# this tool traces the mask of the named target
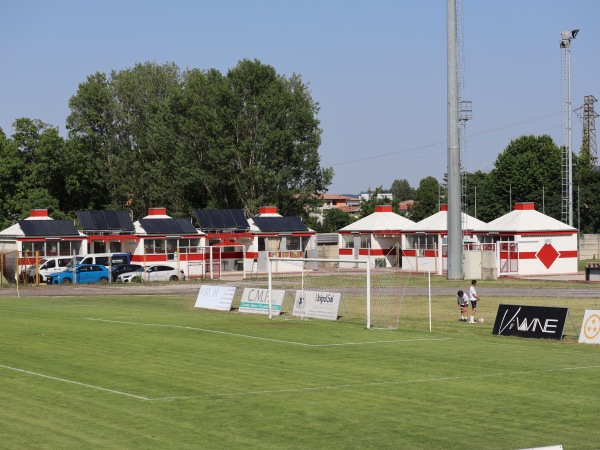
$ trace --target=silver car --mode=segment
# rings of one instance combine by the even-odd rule
[[[186,279],[183,270],[176,271],[178,270],[170,266],[162,265],[151,265],[144,268],[143,267],[133,272],[126,272],[118,275],[117,280],[119,282],[128,283],[138,281],[182,281]]]

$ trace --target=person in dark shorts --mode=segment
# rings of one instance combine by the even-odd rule
[[[457,293],[457,303],[459,310],[460,308],[461,316],[460,321],[466,322],[467,321],[468,309],[468,303],[469,299],[467,294],[461,290],[460,289]]]
[[[469,293],[469,298],[471,305],[471,312],[470,323],[475,323],[475,315],[477,308],[477,303],[479,299],[479,297],[477,294],[476,289],[476,285],[477,281],[476,280],[472,280]]]

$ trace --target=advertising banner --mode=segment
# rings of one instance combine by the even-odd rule
[[[265,314],[269,313],[269,289],[245,288],[244,289],[240,303],[239,311],[247,313]],[[272,304],[272,315],[278,315],[281,313],[281,308],[284,300],[285,290],[272,290],[272,296],[271,300]]]
[[[544,307],[500,304],[492,333],[496,335],[513,336],[532,338],[543,338],[562,339],[566,319],[568,312],[568,308]]]
[[[199,292],[195,305],[196,308],[213,309],[223,311],[230,311],[233,299],[237,287],[227,286],[216,286],[202,285]]]
[[[582,324],[581,331],[579,337],[579,343],[600,344],[600,310],[586,310]]]
[[[338,310],[342,293],[337,293],[318,291],[305,291],[297,290],[296,292],[293,313],[294,316],[305,317],[329,320],[337,320],[338,316]]]

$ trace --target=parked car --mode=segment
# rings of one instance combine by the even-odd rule
[[[61,256],[59,257],[45,257],[38,260],[37,273],[39,282],[47,282],[47,278],[49,275],[63,271],[72,259],[72,256]],[[32,265],[27,268],[26,272],[27,280],[34,283],[36,274],[36,265]]]
[[[183,270],[176,271],[178,270],[170,266],[162,265],[152,265],[145,268],[138,269],[137,271],[119,274],[116,280],[125,283],[135,281],[176,281],[186,279]]]
[[[72,269],[74,262],[76,265],[85,264],[97,264],[102,265],[108,267],[113,265],[128,264],[130,263],[130,255],[126,253],[95,253],[97,254],[79,255],[74,257],[74,261],[71,261],[67,266],[67,268]]]
[[[111,277],[113,282],[117,281],[117,277],[121,274],[128,272],[134,272],[143,268],[143,266],[138,264],[120,264],[118,265],[112,266],[111,271]]]
[[[108,283],[110,275],[108,270],[105,266],[96,264],[83,264],[77,266],[75,269],[75,281],[77,284]],[[74,274],[72,269],[48,275],[47,280],[47,284],[72,284]]]

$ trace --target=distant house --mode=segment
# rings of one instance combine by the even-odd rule
[[[323,222],[323,216],[325,211],[332,209],[338,209],[347,213],[354,217],[358,216],[360,209],[360,199],[361,198],[337,194],[322,193],[319,198],[322,202],[322,206],[319,207],[316,213],[310,214],[314,217],[321,223]]]

